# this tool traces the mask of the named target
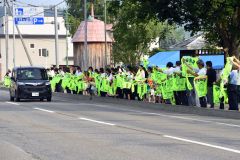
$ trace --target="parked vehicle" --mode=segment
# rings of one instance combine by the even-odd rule
[[[10,100],[13,101],[19,101],[22,99],[39,99],[42,101],[46,98],[48,102],[52,100],[52,94],[50,82],[49,83],[47,72],[45,68],[37,67],[17,67],[13,69],[11,78],[10,95]]]

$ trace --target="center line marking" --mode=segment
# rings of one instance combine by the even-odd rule
[[[191,140],[186,139],[172,136],[167,135],[163,135],[163,137],[177,140],[190,143],[196,144],[209,147],[223,150],[236,153],[240,154],[240,150],[233,149],[220,146],[216,145],[214,145],[202,142]]]
[[[4,102],[6,103],[14,105],[18,105],[19,107],[20,104],[12,102]]]
[[[38,108],[33,108],[36,110],[42,111],[50,113],[54,113],[56,112],[44,109]]]
[[[101,124],[109,125],[110,126],[115,126],[115,124],[105,122],[101,121],[93,120],[94,119],[82,118],[78,118],[82,120],[98,123]]]

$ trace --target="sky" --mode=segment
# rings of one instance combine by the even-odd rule
[[[50,5],[55,5],[63,1],[64,0],[16,0],[16,1],[30,4],[35,5],[41,5],[39,6],[45,5],[43,6]],[[64,3],[60,5],[61,8],[66,6],[66,4]],[[19,2],[18,4],[20,4]]]

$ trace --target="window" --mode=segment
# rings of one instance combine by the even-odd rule
[[[39,49],[39,56],[46,57],[50,56],[49,55],[49,51],[45,48],[41,49]]]
[[[30,44],[30,48],[33,49],[35,48],[35,44]]]
[[[47,73],[45,69],[31,68],[26,68],[21,69],[18,69],[17,72],[17,78],[20,80],[47,80],[48,78]]]
[[[44,57],[48,57],[48,50],[46,49],[42,49],[42,56]]]

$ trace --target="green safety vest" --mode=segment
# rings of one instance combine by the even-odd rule
[[[5,76],[4,79],[4,86],[8,88],[10,88],[11,84],[11,78],[9,76]]]
[[[167,81],[162,82],[161,86],[162,94],[163,99],[168,100],[166,99],[170,99],[174,96],[172,88],[173,84],[173,82],[172,78],[170,79],[165,80]]]
[[[187,71],[188,67],[185,65],[187,64],[185,64],[186,63],[192,67],[193,68],[198,68],[197,61],[200,59],[198,57],[194,57],[186,56],[187,57],[183,57],[181,60],[182,64],[182,68],[183,76],[186,77],[195,77],[192,75],[187,73]],[[183,58],[184,60],[185,58],[185,63],[183,62]]]
[[[56,87],[57,84],[62,80],[62,76],[58,74],[54,76],[50,82],[52,91],[55,91]]]
[[[173,90],[176,91],[185,91],[186,89],[186,78],[185,77],[181,77],[177,75],[175,75],[173,79]]]
[[[213,85],[213,100],[214,104],[219,104],[220,102],[220,93],[221,95],[220,87],[216,85]]]
[[[194,84],[196,91],[198,95],[198,97],[202,98],[200,97],[205,97],[207,94],[207,76],[206,78],[201,76],[197,77],[194,79]],[[202,79],[197,79],[197,78],[201,78]]]
[[[103,78],[101,82],[101,86],[100,90],[103,92],[109,92],[110,82],[106,79],[108,78]]]
[[[138,83],[137,86],[137,92],[139,96],[140,99],[143,99],[144,96],[147,92],[147,84],[143,83]]]

